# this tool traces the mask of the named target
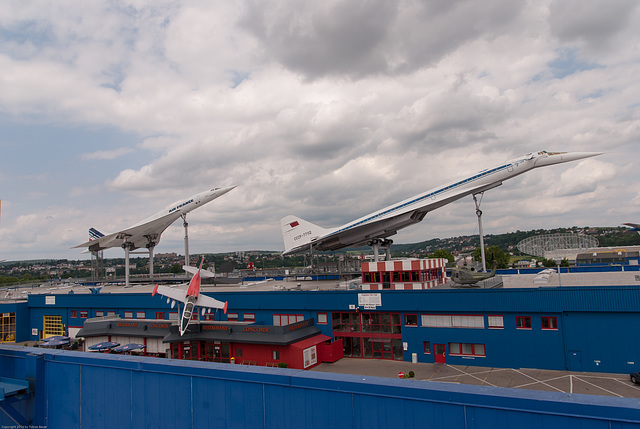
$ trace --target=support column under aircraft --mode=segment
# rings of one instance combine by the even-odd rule
[[[133,243],[125,242],[122,246],[125,251],[125,287],[128,287],[129,285],[130,259],[129,257],[131,248]]]
[[[480,244],[482,264],[482,268],[483,272],[487,272],[486,265],[485,253],[484,240],[482,225],[482,211],[480,210],[480,206],[483,195],[484,192],[479,193],[480,197],[480,203],[475,195],[479,195],[474,193],[473,197],[476,207],[476,214],[478,218],[478,223],[480,240]]]
[[[185,233],[184,239],[185,253],[185,265],[189,266],[189,253],[188,232],[188,223],[186,219],[186,213],[185,213],[181,215],[181,216],[183,220],[183,224]]]

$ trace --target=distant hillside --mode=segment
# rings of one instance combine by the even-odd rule
[[[485,246],[497,246],[506,252],[510,252],[516,255],[520,254],[516,247],[519,242],[526,238],[539,235],[562,233],[580,233],[598,238],[599,247],[611,247],[635,245],[640,245],[640,234],[625,227],[575,227],[569,228],[559,228],[547,230],[518,231],[509,233],[494,235],[490,234],[485,236]],[[411,255],[420,256],[428,254],[438,249],[444,249],[453,253],[474,251],[480,244],[479,235],[463,236],[442,239],[434,239],[418,243],[402,244],[392,244],[392,254],[397,255]]]

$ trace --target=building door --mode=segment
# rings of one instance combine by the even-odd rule
[[[446,349],[444,344],[434,344],[434,355],[435,363],[446,363]]]
[[[228,343],[222,343],[220,344],[215,344],[213,348],[214,352],[214,357],[214,362],[230,363],[230,347]]]
[[[386,359],[393,359],[393,352],[392,347],[391,340],[383,339],[371,339],[373,358]]]
[[[569,368],[567,368],[571,371],[582,371],[581,352],[582,351],[578,351],[572,350],[574,351],[569,351]]]
[[[45,339],[54,336],[61,336],[65,335],[64,329],[64,325],[62,323],[62,316],[43,315],[43,330],[41,333],[41,339]]]

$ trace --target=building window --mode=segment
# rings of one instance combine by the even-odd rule
[[[405,314],[405,326],[418,326],[418,319],[417,314]]]
[[[165,313],[163,312],[156,312],[156,319],[162,319],[162,321],[165,317]]]
[[[287,326],[287,325],[302,321],[304,320],[304,316],[300,314],[273,314],[273,326]]]
[[[516,319],[516,325],[517,329],[531,329],[531,317],[527,316],[517,316]]]
[[[327,313],[317,313],[317,323],[320,324],[327,324],[328,322],[328,318]]]
[[[96,317],[103,317],[104,315],[104,311],[96,311]]]
[[[463,328],[484,328],[484,316],[480,315],[452,315],[430,314],[422,314],[421,317],[422,327],[440,327]]]
[[[239,357],[243,357],[243,353],[241,348],[237,348],[236,351],[236,356]]]
[[[484,344],[458,343],[449,343],[449,355],[474,356],[486,356]]]
[[[215,313],[207,313],[206,315],[205,313],[204,320],[207,321],[215,321]]]
[[[332,312],[332,328],[333,332],[349,332],[353,333],[358,332],[373,332],[378,333],[401,334],[401,318],[399,313],[365,313],[347,312],[343,313],[337,312]]]
[[[88,311],[82,310],[80,312],[80,318],[88,318]]]
[[[556,317],[541,317],[541,325],[543,330],[558,330],[557,319]]]
[[[491,329],[504,329],[504,325],[503,316],[501,315],[489,315],[488,318],[488,327]]]
[[[71,310],[70,313],[70,318],[77,318],[77,310]]]
[[[179,315],[177,311],[172,311],[174,312],[169,312],[168,317],[169,320],[179,320]]]
[[[273,350],[272,353],[272,358],[273,360],[277,360],[281,359],[279,357],[279,351],[277,350]]]
[[[124,319],[133,319],[133,311],[125,311],[124,314]]]
[[[431,352],[430,343],[429,341],[425,341],[423,342],[424,350],[424,354],[430,354]]]
[[[107,316],[115,316],[116,314],[116,312],[114,311],[107,311]]]
[[[243,317],[245,322],[255,322],[255,313],[244,313]]]
[[[230,321],[238,321],[238,313],[227,313],[227,320]]]
[[[139,319],[145,319],[146,317],[146,315],[144,311],[140,311],[136,312],[136,318]]]

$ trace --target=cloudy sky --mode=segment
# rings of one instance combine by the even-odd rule
[[[132,225],[176,200],[215,186],[239,185],[235,190],[189,215],[191,253],[283,249],[278,219],[292,213],[324,227],[336,226],[444,183],[532,151],[605,151],[605,155],[574,163],[534,170],[486,193],[483,200],[485,234],[564,226],[611,226],[640,221],[640,9],[638,0],[562,0],[554,1],[472,0],[268,1],[204,1],[136,0],[79,2],[62,0],[54,2],[0,1],[0,259],[62,258],[81,259],[89,257],[70,247],[87,240],[89,226],[107,233]],[[469,197],[429,214],[422,223],[404,230],[393,238],[398,244],[477,233],[474,202]],[[183,252],[182,226],[179,221],[165,232],[156,252]],[[112,249],[105,256],[121,257],[122,249]]]

